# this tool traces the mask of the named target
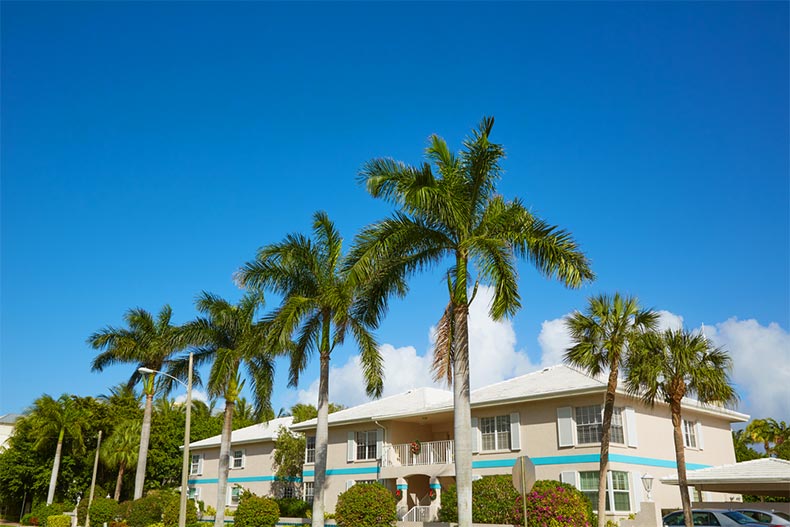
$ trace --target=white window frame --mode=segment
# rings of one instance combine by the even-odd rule
[[[597,405],[590,405],[574,407],[573,412],[574,435],[576,445],[589,445],[600,444],[601,440],[603,419],[603,405],[595,404]],[[626,432],[624,424],[624,415],[625,411],[624,407],[615,406],[613,410],[612,420],[610,424],[610,444],[626,445]],[[582,441],[582,433],[580,433],[580,427],[594,427],[598,429],[595,432],[597,439],[590,441]],[[589,418],[591,417],[597,419],[594,421],[580,423],[580,421],[586,421],[585,417]],[[617,430],[619,430],[619,436],[616,436]]]
[[[188,499],[191,500],[199,500],[200,498],[200,487],[194,486],[188,486]]]
[[[243,493],[245,489],[237,484],[233,484],[228,486],[227,495],[226,505],[229,507],[237,507],[238,505],[241,493]],[[234,490],[239,491],[237,492],[235,504],[233,500],[234,494]]]
[[[197,476],[202,475],[203,463],[203,454],[190,454],[190,461],[189,476]]]
[[[481,437],[480,452],[491,452],[509,450],[511,449],[511,431],[510,414],[478,418],[478,420]],[[485,445],[488,439],[489,445]],[[487,446],[493,446],[493,448],[487,448]],[[493,445],[490,443],[493,438]]]
[[[372,461],[377,459],[377,430],[366,430],[368,431],[356,432],[355,435],[355,460],[360,461]],[[360,452],[364,453],[364,457],[360,455]]]
[[[314,482],[310,481],[303,482],[303,500],[312,503],[314,496]]]
[[[315,464],[316,446],[316,436],[306,436],[305,457],[304,464]],[[312,449],[311,446],[311,439],[312,441]]]
[[[229,466],[230,470],[244,469],[246,464],[246,449],[231,449],[229,456]],[[238,459],[240,462],[240,466],[236,466],[236,462]],[[240,457],[235,456],[238,452],[242,453]]]
[[[607,483],[606,487],[607,497],[607,510],[604,512],[612,514],[634,512],[634,501],[631,492],[631,478],[629,473],[625,471],[613,471],[611,470],[607,472]],[[593,473],[598,476],[598,471],[580,471],[577,478],[579,490],[587,496],[592,503],[593,511],[597,513],[597,508],[598,504],[597,499],[593,500],[589,494],[591,493],[598,494],[598,477],[595,477],[594,488],[583,488],[582,481],[583,481],[582,474],[588,474]],[[625,494],[628,499],[628,510],[613,510],[616,494]],[[624,482],[626,488],[614,488],[614,480],[613,473],[617,473],[621,483]]]
[[[699,444],[697,436],[697,430],[698,426],[696,421],[692,421],[683,419],[682,424],[683,442],[685,448],[694,449],[699,449]]]

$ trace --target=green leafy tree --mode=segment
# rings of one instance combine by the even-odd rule
[[[114,500],[119,501],[123,482],[123,476],[127,467],[132,466],[136,463],[139,450],[139,446],[141,426],[139,421],[134,421],[128,420],[119,424],[105,442],[101,445],[100,452],[100,457],[105,466],[112,468],[117,468],[118,472],[114,494]]]
[[[248,402],[246,398],[242,397],[235,403],[234,410],[233,421],[235,426],[239,428],[244,428],[252,425],[257,422],[255,410],[253,406]]]
[[[784,421],[778,421],[772,418],[753,419],[745,429],[745,434],[748,438],[750,443],[755,444],[761,444],[767,456],[771,456],[776,454],[776,449],[780,447],[786,440],[790,439],[790,429]]]
[[[317,418],[318,414],[317,408],[313,405],[301,403],[298,403],[291,408],[291,416],[293,416],[293,422],[294,424]],[[328,412],[329,414],[345,409],[343,405],[332,403],[330,401]]]
[[[445,141],[434,134],[425,153],[429,162],[415,167],[386,158],[373,159],[364,165],[359,178],[372,196],[390,202],[399,209],[393,216],[366,227],[358,236],[351,254],[352,276],[369,291],[362,297],[371,299],[359,311],[372,321],[380,318],[386,309],[388,298],[394,294],[401,296],[407,292],[407,277],[450,260],[450,266],[446,273],[449,301],[438,326],[434,350],[434,373],[453,385],[455,458],[458,493],[459,525],[463,527],[471,525],[472,472],[471,465],[471,417],[469,399],[468,311],[479,281],[493,286],[494,296],[489,313],[495,321],[512,316],[521,306],[517,283],[517,259],[528,259],[545,276],[560,279],[567,287],[576,287],[593,278],[588,261],[569,234],[535,216],[517,199],[508,201],[496,193],[504,151],[502,146],[490,141],[494,118],[485,118],[465,142],[459,155],[451,153]]]
[[[251,390],[258,415],[270,410],[270,398],[274,374],[273,355],[266,351],[264,326],[256,317],[257,310],[263,301],[262,295],[248,293],[235,305],[213,294],[204,292],[197,298],[196,307],[203,316],[185,325],[185,335],[196,348],[194,359],[196,367],[211,362],[211,368],[207,385],[210,397],[224,397],[225,405],[219,459],[217,498],[215,527],[224,527],[225,500],[229,470],[230,442],[233,425],[234,408],[246,381],[242,377],[242,367],[246,369],[247,377],[251,382]],[[183,360],[174,365],[174,372],[183,372]]]
[[[340,527],[385,527],[394,526],[397,520],[396,503],[393,494],[379,483],[355,485],[339,495],[336,508],[335,516],[337,523]]]
[[[166,363],[178,352],[185,347],[179,328],[171,324],[172,308],[166,304],[155,319],[149,312],[139,308],[129,310],[124,316],[127,327],[119,328],[108,326],[98,331],[89,337],[88,342],[93,348],[102,352],[93,359],[92,370],[101,372],[108,366],[120,363],[130,363],[135,365],[135,369],[128,383],[130,387],[142,381],[145,402],[133,495],[136,500],[142,496],[145,480],[151,425],[153,399],[156,391],[155,374],[148,374],[144,376],[137,371],[139,367],[162,371]],[[172,388],[172,381],[164,377],[160,385],[165,392]]]
[[[74,447],[77,451],[84,450],[83,432],[87,416],[74,397],[65,394],[56,400],[48,395],[44,395],[35,401],[29,417],[34,425],[36,440],[34,448],[49,448],[53,437],[57,437],[57,440],[46,502],[47,506],[53,503],[61,461],[64,439],[67,435],[72,438]]]
[[[325,212],[317,212],[314,216],[312,239],[300,234],[289,234],[282,242],[263,247],[255,260],[244,265],[236,277],[240,284],[256,290],[272,290],[282,297],[282,303],[267,317],[270,337],[278,349],[288,354],[290,358],[289,386],[296,386],[301,372],[305,370],[311,355],[317,352],[320,364],[316,439],[315,492],[313,506],[313,527],[323,526],[328,435],[329,394],[329,366],[331,354],[335,347],[344,343],[346,335],[350,332],[360,349],[360,357],[367,393],[371,396],[379,397],[383,388],[382,371],[382,359],[372,332],[378,322],[377,317],[366,314],[360,308],[360,296],[363,292],[362,283],[344,270],[347,263],[342,252],[342,239]]]
[[[595,376],[608,372],[608,379],[604,402],[601,437],[599,473],[604,475],[608,472],[611,425],[620,368],[632,345],[643,333],[655,330],[658,319],[658,314],[650,310],[641,309],[638,301],[635,297],[624,297],[615,292],[614,296],[600,295],[590,298],[585,312],[575,311],[565,322],[573,344],[565,353],[565,361]],[[606,526],[606,477],[600,477],[599,481],[597,510],[598,510],[598,527]]]
[[[745,430],[732,431],[733,444],[736,458],[736,462],[740,462],[758,459],[764,457],[758,452],[750,447],[751,442],[750,438],[746,434]]]
[[[631,394],[640,396],[645,403],[652,406],[658,401],[668,404],[670,409],[681,499],[686,527],[693,527],[687,478],[682,427],[682,401],[685,396],[694,397],[703,404],[725,404],[733,402],[737,396],[728,379],[732,368],[732,360],[724,349],[715,347],[704,335],[682,330],[669,329],[659,333],[647,333],[626,358],[627,388]]]

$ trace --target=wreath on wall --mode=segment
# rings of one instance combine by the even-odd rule
[[[436,500],[437,496],[437,492],[436,489],[432,488],[429,491],[429,497],[431,501],[432,501]]]
[[[403,495],[403,490],[401,489],[397,489],[395,492],[395,497],[397,501],[400,501],[402,499]]]
[[[410,449],[411,453],[415,455],[419,455],[421,451],[421,442],[418,440],[416,440],[410,444]]]

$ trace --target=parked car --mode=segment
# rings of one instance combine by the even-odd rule
[[[695,509],[692,512],[692,519],[695,527],[742,527],[766,527],[765,524],[760,523],[740,512],[735,511],[707,509],[703,510]],[[663,517],[663,525],[668,526],[680,526],[685,525],[683,511],[676,511]]]
[[[742,513],[745,515],[762,524],[766,524],[772,527],[779,527],[790,526],[790,515],[780,512],[772,512],[763,510],[749,509],[739,509],[736,511]]]

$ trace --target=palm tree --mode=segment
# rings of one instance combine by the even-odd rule
[[[196,306],[202,316],[184,326],[184,335],[196,348],[194,355],[195,368],[210,361],[212,365],[207,385],[209,395],[213,397],[222,396],[225,400],[224,418],[221,439],[215,527],[224,527],[224,516],[234,409],[246,381],[242,379],[241,366],[245,366],[251,385],[254,402],[258,416],[269,411],[274,372],[273,356],[265,351],[263,324],[256,320],[256,311],[264,299],[259,294],[246,294],[236,306],[213,294],[204,292],[197,297]],[[185,360],[178,360],[170,369],[170,374],[183,375]]]
[[[758,444],[762,444],[766,455],[770,457],[776,453],[776,448],[780,446],[790,435],[790,430],[784,421],[779,422],[772,418],[755,419],[746,427],[745,432],[751,443]],[[772,442],[775,446],[770,446]]]
[[[735,401],[738,396],[729,381],[729,374],[732,368],[732,360],[724,349],[715,347],[704,335],[681,330],[668,329],[663,332],[646,334],[626,358],[627,388],[630,393],[640,396],[645,403],[652,406],[658,400],[669,405],[671,414],[680,492],[686,527],[693,527],[687,480],[682,424],[682,403],[684,396],[695,397],[700,403],[721,405]]]
[[[128,420],[119,424],[114,430],[112,434],[101,446],[100,451],[100,456],[106,467],[113,468],[118,467],[118,472],[114,496],[115,501],[119,501],[123,480],[123,476],[127,467],[131,466],[136,463],[139,450],[139,446],[141,426],[139,421]]]
[[[377,343],[372,333],[377,324],[377,317],[364,314],[358,307],[363,288],[344,268],[346,261],[342,253],[342,239],[334,225],[323,211],[314,214],[313,239],[299,234],[288,235],[282,242],[263,247],[255,260],[244,265],[237,275],[239,284],[258,290],[269,289],[282,296],[282,303],[267,318],[271,339],[282,350],[290,356],[289,386],[296,386],[301,372],[305,369],[312,354],[318,353],[320,366],[316,439],[315,479],[312,526],[323,526],[328,436],[329,390],[329,363],[333,349],[344,342],[346,335],[349,331],[360,348],[360,357],[368,395],[378,397],[383,389],[382,372],[383,366]]]
[[[56,400],[45,394],[35,401],[31,412],[28,418],[33,426],[35,439],[34,448],[38,450],[50,446],[52,437],[57,437],[57,442],[46,502],[48,506],[53,502],[61,460],[64,438],[68,435],[72,440],[75,450],[80,451],[84,449],[83,430],[87,416],[74,396],[64,394]]]
[[[178,327],[171,325],[172,309],[166,304],[160,311],[156,319],[148,312],[139,308],[131,309],[123,316],[128,328],[105,327],[89,337],[88,342],[93,348],[102,352],[93,359],[92,370],[101,372],[108,366],[119,363],[128,363],[135,364],[135,369],[127,385],[131,387],[142,381],[145,402],[135,480],[133,499],[139,499],[143,492],[151,425],[152,405],[156,389],[154,373],[143,376],[138,371],[139,367],[160,371],[171,357],[185,347]],[[160,385],[167,392],[172,386],[173,382],[166,378]]]
[[[242,397],[235,404],[233,417],[236,428],[243,428],[256,423],[256,411],[246,398]],[[267,420],[272,417],[267,416]]]
[[[434,174],[428,162],[416,168],[390,159],[374,159],[365,164],[359,178],[372,196],[386,200],[401,209],[391,217],[368,226],[359,234],[351,254],[352,273],[360,283],[366,283],[370,300],[361,311],[369,317],[380,318],[392,293],[403,297],[407,290],[406,279],[419,271],[437,266],[447,258],[452,262],[446,274],[449,293],[449,302],[440,320],[434,350],[434,372],[452,384],[454,396],[454,427],[459,526],[471,526],[471,415],[469,401],[468,311],[479,281],[493,285],[494,296],[489,313],[495,321],[513,315],[521,305],[517,282],[517,258],[529,260],[545,276],[560,279],[567,287],[576,287],[593,278],[587,259],[568,233],[537,218],[517,199],[509,201],[496,194],[496,186],[501,174],[500,160],[505,156],[503,148],[489,140],[494,118],[484,118],[458,155],[451,153],[445,141],[434,134],[425,154],[439,174]],[[478,272],[476,276],[470,274],[470,266]]]
[[[576,310],[565,322],[574,345],[566,351],[565,361],[585,371],[592,376],[597,376],[608,370],[608,381],[605,396],[601,435],[601,444],[599,470],[598,507],[598,526],[604,527],[606,523],[606,485],[608,468],[611,425],[620,368],[634,341],[643,333],[655,330],[659,315],[651,310],[641,310],[637,299],[633,297],[622,297],[618,292],[613,297],[602,295],[590,298],[585,314]]]

